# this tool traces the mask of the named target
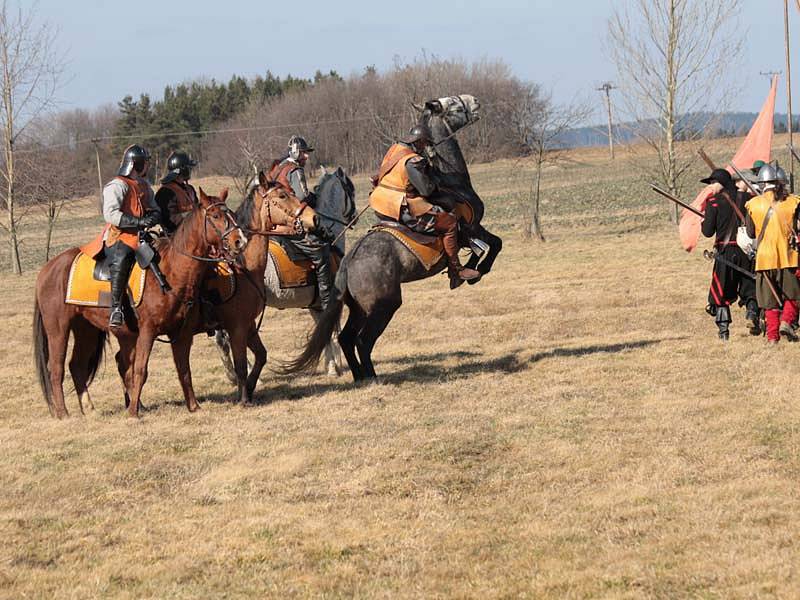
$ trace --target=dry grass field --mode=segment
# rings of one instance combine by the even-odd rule
[[[81,418],[74,392],[67,397],[73,417],[62,422],[51,419],[34,379],[30,334],[34,265],[21,277],[0,275],[0,382],[0,596],[10,598],[384,597],[389,598],[788,598],[800,596],[800,405],[796,389],[800,344],[768,348],[763,339],[748,336],[737,308],[729,344],[718,343],[713,320],[704,313],[710,264],[681,250],[662,203],[649,192],[625,156],[611,165],[601,149],[575,152],[570,165],[548,170],[543,209],[546,244],[522,240],[520,218],[528,182],[513,162],[474,166],[475,185],[487,202],[487,225],[506,239],[495,271],[479,285],[449,292],[444,276],[405,286],[405,303],[375,349],[380,383],[361,387],[326,375],[287,379],[268,374],[253,406],[238,407],[209,340],[198,336],[193,353],[194,380],[203,405],[198,415],[186,412],[168,351],[160,344],[153,355],[142,420],[125,417],[120,384],[110,354],[92,388],[97,412]],[[301,312],[269,310],[261,330],[272,357],[287,358],[295,354],[311,319]],[[90,200],[73,205],[57,230],[60,249],[89,238],[98,220]],[[358,178],[359,204],[365,202],[366,178]],[[37,242],[29,231],[26,249],[32,255]],[[214,192],[223,182],[202,182]]]

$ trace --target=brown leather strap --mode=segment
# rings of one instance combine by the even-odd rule
[[[414,151],[408,148],[402,147],[395,151],[392,156],[381,164],[377,178],[378,182],[387,174],[404,158],[411,155],[417,155]]]

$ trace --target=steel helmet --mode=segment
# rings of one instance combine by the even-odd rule
[[[122,160],[119,168],[117,174],[121,176],[129,176],[134,169],[140,172],[142,171],[146,162],[150,160],[150,153],[142,146],[135,144],[126,148],[123,154]]]
[[[176,177],[181,176],[186,180],[190,179],[192,168],[198,165],[196,160],[190,158],[189,154],[182,152],[172,152],[167,161],[167,167],[168,173],[162,180],[163,185],[176,179]]]
[[[776,167],[776,173],[777,181],[783,184],[788,184],[789,180],[787,175],[784,169],[780,167]]]
[[[304,138],[298,135],[293,135],[288,143],[288,157],[295,161],[299,159],[301,152],[313,152],[314,148],[308,145],[308,144]]]
[[[427,125],[419,124],[410,129],[409,133],[403,138],[400,141],[407,144],[413,144],[420,141],[428,143],[432,142],[432,134],[430,129]]]
[[[778,179],[778,174],[776,169],[773,165],[769,164],[765,164],[759,171],[758,178],[758,184],[774,184]]]

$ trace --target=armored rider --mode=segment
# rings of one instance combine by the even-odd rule
[[[149,167],[150,155],[146,149],[139,145],[130,145],[124,152],[122,160],[116,176],[103,189],[102,211],[106,226],[96,240],[82,249],[91,256],[97,259],[103,252],[108,259],[111,281],[111,309],[109,319],[109,327],[113,328],[122,326],[125,320],[122,305],[123,295],[127,288],[128,279],[135,260],[135,254],[139,241],[138,233],[159,223],[161,219],[160,211],[155,203],[152,189],[145,179]]]
[[[162,220],[161,225],[165,232],[171,235],[182,221],[198,204],[197,194],[193,186],[189,184],[192,170],[198,163],[186,153],[177,151],[171,154],[167,161],[167,173],[161,181],[161,186],[155,196],[155,200],[161,212]]]
[[[479,271],[461,266],[458,254],[459,249],[457,218],[451,211],[452,205],[446,196],[437,193],[436,174],[432,165],[424,156],[432,142],[432,134],[427,126],[417,125],[411,129],[408,135],[390,147],[383,159],[378,173],[373,180],[375,187],[370,196],[370,205],[380,217],[397,221],[420,233],[434,233],[441,237],[447,258],[451,290],[466,281],[480,277]]]
[[[768,342],[777,343],[781,336],[790,341],[798,341],[797,336],[791,326],[797,315],[797,302],[800,298],[800,284],[797,277],[798,260],[797,239],[798,206],[800,206],[800,197],[788,194],[785,185],[785,174],[770,163],[760,168],[758,177],[763,193],[746,203],[748,235],[756,239],[756,293],[759,306],[764,309]]]
[[[268,177],[300,200],[313,208],[316,202],[315,194],[308,190],[304,168],[308,160],[310,153],[314,151],[302,137],[295,135],[288,142],[288,154],[283,160],[276,162],[270,170]],[[291,237],[287,240],[301,253],[311,260],[315,268],[321,308],[324,310],[329,305],[333,283],[331,260],[331,250],[329,242],[321,238],[318,234],[309,232],[303,237]]]

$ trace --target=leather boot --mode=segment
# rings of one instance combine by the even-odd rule
[[[761,327],[759,309],[756,301],[751,299],[746,303],[746,319],[748,322],[749,333],[754,336],[761,335],[762,331]]]
[[[718,327],[719,333],[718,332],[719,338],[723,341],[728,341],[730,336],[729,327],[731,320],[730,308],[727,306],[718,306],[715,320]]]
[[[313,261],[315,267],[321,310],[325,310],[329,305],[331,301],[333,282],[331,263],[330,246],[324,245],[319,249]]]
[[[444,249],[448,259],[448,273],[450,280],[450,290],[454,289],[459,286],[465,281],[473,280],[480,277],[481,273],[476,270],[463,267],[460,262],[458,255],[459,246],[457,236],[457,219],[449,213],[441,212],[436,214],[436,219],[434,227],[435,231],[439,234],[442,240]]]
[[[114,328],[122,326],[125,321],[125,317],[123,307],[123,299],[127,289],[128,281],[135,257],[132,249],[119,241],[105,251],[111,253],[111,259],[109,263],[109,269],[111,288],[111,308],[109,318],[109,327]]]

